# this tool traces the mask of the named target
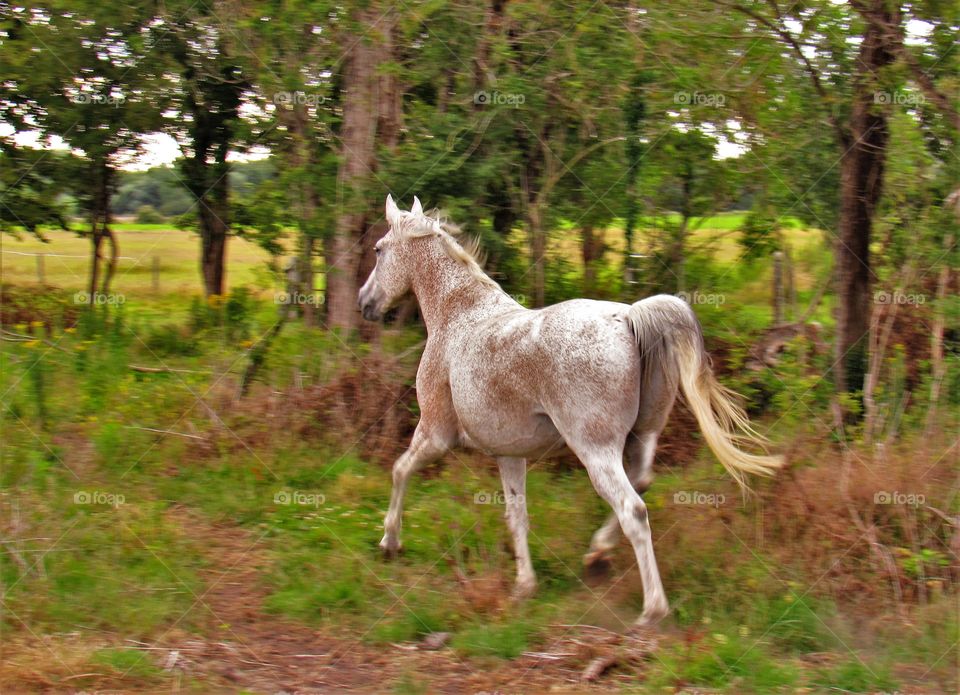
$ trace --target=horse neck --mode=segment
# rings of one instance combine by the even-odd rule
[[[486,310],[499,303],[502,298],[507,296],[499,289],[481,282],[463,265],[439,249],[434,249],[427,261],[422,264],[413,281],[413,287],[428,333],[433,333],[455,319],[467,317],[479,311]]]

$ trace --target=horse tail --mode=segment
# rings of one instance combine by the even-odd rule
[[[679,298],[667,295],[657,295],[632,304],[627,316],[641,352],[641,389],[651,370],[657,369],[679,381],[685,400],[695,416],[708,445],[724,467],[742,487],[747,488],[744,474],[771,475],[784,464],[784,457],[750,453],[740,448],[743,443],[764,449],[766,439],[753,429],[736,393],[719,383],[712,371],[710,358],[704,347],[700,325],[691,308]]]

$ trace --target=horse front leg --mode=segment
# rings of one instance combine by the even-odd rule
[[[513,595],[513,599],[523,599],[532,595],[536,588],[536,578],[532,563],[527,540],[529,525],[525,496],[526,460],[521,458],[498,457],[498,462],[506,505],[506,520],[513,537],[514,552],[517,564],[517,577]]]
[[[402,522],[402,506],[408,479],[417,470],[441,457],[449,448],[448,444],[431,435],[421,421],[414,433],[410,447],[398,458],[393,467],[392,474],[393,484],[389,508],[384,521],[384,535],[379,545],[387,559],[395,558],[401,550],[400,533]]]

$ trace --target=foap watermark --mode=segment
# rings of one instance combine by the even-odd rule
[[[125,497],[123,494],[94,490],[91,491],[79,490],[74,493],[73,498],[74,504],[85,505],[111,506],[115,508],[125,504]]]
[[[884,91],[878,91],[874,92],[874,103],[884,105],[919,106],[924,104],[926,100],[923,94],[911,92],[906,92],[901,90],[897,90],[892,92]]]
[[[673,499],[674,504],[683,505],[694,505],[718,507],[725,503],[725,496],[721,493],[705,493],[698,491],[679,491],[674,493]]]
[[[273,103],[277,105],[291,105],[318,106],[326,103],[327,97],[321,94],[310,93],[299,91],[280,91],[273,94]]]
[[[877,491],[874,496],[874,503],[878,505],[900,505],[917,507],[925,504],[925,494],[905,493],[897,491]]]
[[[325,496],[321,493],[301,491],[299,490],[279,490],[274,495],[274,503],[278,505],[289,506],[308,506],[319,507],[325,503]]]
[[[312,293],[304,293],[296,292],[279,292],[275,294],[274,300],[275,304],[282,305],[311,305],[318,306],[324,304],[325,299],[323,294]]]
[[[74,294],[73,300],[75,304],[99,306],[118,306],[125,304],[125,295],[118,293],[107,293],[95,292],[92,294],[88,292],[78,292]]]
[[[509,503],[525,504],[525,496],[517,494],[506,494],[501,491],[490,492],[486,491],[475,492],[474,499],[474,504],[495,505],[503,505]]]
[[[109,94],[80,92],[71,97],[72,102],[78,104],[106,105],[118,107],[125,102],[125,97],[121,94]]]
[[[898,290],[893,292],[883,291],[876,292],[874,296],[874,303],[882,305],[903,305],[914,306],[923,305],[926,301],[926,297],[924,294],[912,293],[903,293]]]
[[[473,97],[474,104],[479,105],[504,105],[518,107],[525,103],[525,95],[521,93],[509,93],[496,91],[490,92],[483,90],[476,92]]]
[[[683,106],[697,106],[720,107],[725,106],[726,96],[722,93],[711,93],[695,91],[693,92],[679,91],[674,94],[674,103]]]
[[[726,299],[724,294],[712,293],[704,293],[697,291],[692,292],[678,292],[676,296],[688,304],[693,305],[708,305],[718,307],[725,304]]]

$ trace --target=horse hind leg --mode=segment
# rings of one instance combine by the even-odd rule
[[[506,506],[506,519],[513,538],[513,543],[517,566],[517,576],[513,595],[513,599],[523,599],[532,595],[536,588],[536,580],[527,540],[529,525],[525,494],[526,472],[526,460],[519,458],[499,457],[498,461]]]
[[[612,508],[624,533],[633,546],[641,576],[644,594],[642,614],[636,624],[637,628],[655,625],[670,611],[657,567],[646,505],[633,487],[622,465],[620,452],[613,450],[601,450],[592,452],[577,452],[585,466],[595,489]]]
[[[628,438],[625,454],[625,471],[632,486],[639,494],[643,494],[653,482],[653,464],[658,435],[655,430],[642,433],[631,434]],[[602,526],[593,534],[588,552],[583,559],[588,574],[595,576],[607,574],[610,564],[610,552],[617,547],[620,538],[621,526],[616,513],[611,512]]]
[[[641,388],[638,415],[627,441],[625,449],[625,469],[630,482],[639,494],[643,494],[653,482],[653,465],[658,439],[666,424],[678,391],[678,376],[674,368],[663,371],[653,371],[648,374],[647,383]],[[589,551],[583,558],[589,576],[601,576],[607,573],[610,563],[610,553],[618,543],[621,529],[616,515],[612,513],[592,537]]]

